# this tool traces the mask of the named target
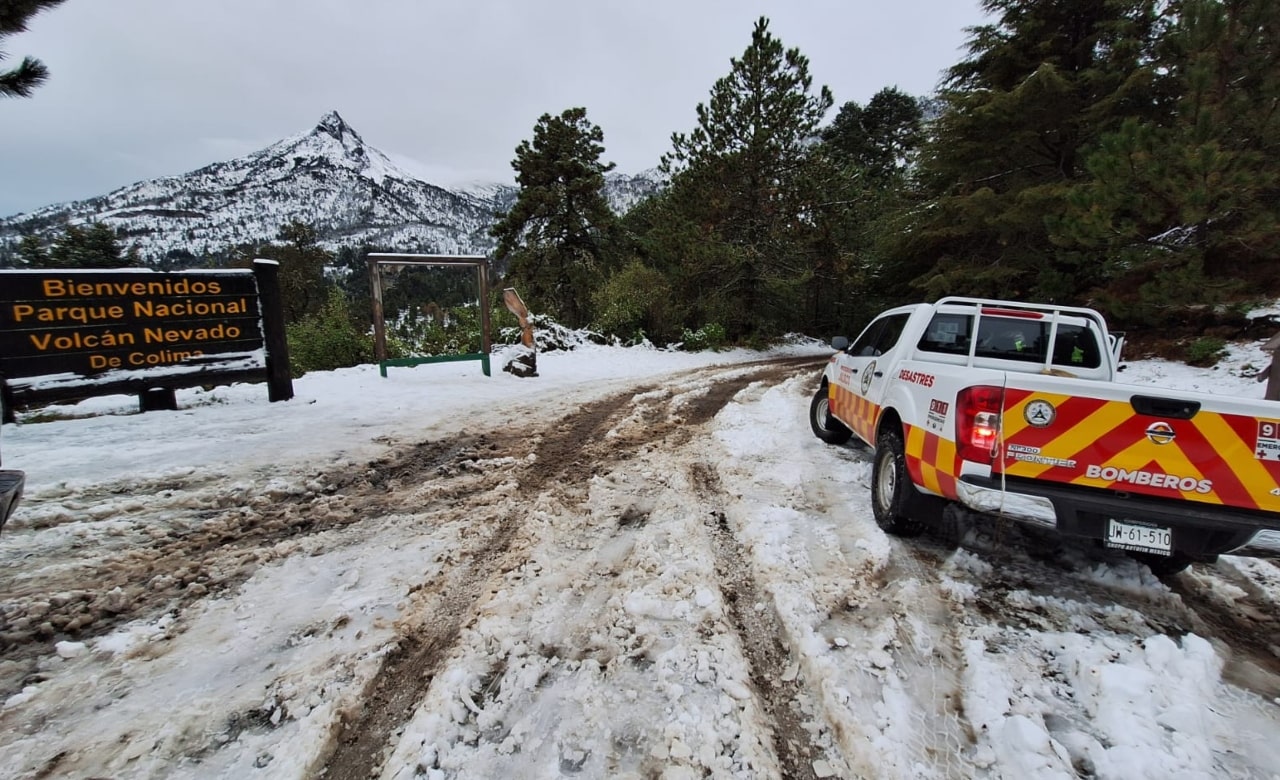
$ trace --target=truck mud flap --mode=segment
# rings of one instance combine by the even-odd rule
[[[944,510],[951,502],[943,497],[922,493],[918,488],[913,490],[906,509],[907,516],[914,520],[925,523],[937,523],[942,519]]]

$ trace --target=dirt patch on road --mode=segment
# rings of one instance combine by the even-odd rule
[[[583,485],[656,447],[667,448],[688,440],[693,428],[708,421],[743,388],[755,382],[776,383],[795,373],[797,366],[814,362],[809,360],[754,365],[725,371],[708,393],[681,391],[678,380],[661,387],[645,386],[597,401],[539,431],[527,430],[515,438],[527,443],[528,449],[513,447],[505,454],[524,464],[515,473],[521,494],[532,507],[540,498],[561,506],[574,506],[586,497]],[[505,517],[481,552],[460,563],[438,581],[424,585],[410,614],[432,616],[430,623],[403,626],[397,650],[389,656],[367,694],[363,712],[343,725],[323,775],[340,780],[364,780],[384,762],[395,729],[407,721],[416,702],[423,697],[458,639],[458,632],[476,610],[476,603],[503,574],[523,564],[523,546],[518,539],[523,516]],[[617,523],[621,529],[643,521],[624,512]],[[465,502],[475,508],[487,502],[482,492]],[[798,722],[786,730],[789,735],[804,735]],[[750,648],[758,637],[744,637],[744,645]],[[779,750],[787,752],[792,740],[784,740]],[[757,669],[777,668],[775,664],[762,663]],[[812,774],[787,775],[804,778]]]
[[[0,588],[0,694],[0,698],[43,679],[33,663],[57,641],[84,641],[109,633],[125,623],[166,613],[180,614],[187,606],[239,586],[262,565],[289,554],[293,547],[283,543],[332,531],[376,516],[402,510],[407,500],[402,492],[426,480],[452,479],[456,485],[431,499],[446,506],[451,493],[472,493],[487,477],[475,464],[503,453],[512,445],[498,437],[463,435],[418,446],[395,458],[314,475],[305,485],[285,486],[274,484],[204,491],[198,502],[223,508],[211,510],[167,500],[164,493],[173,488],[162,484],[162,494],[148,497],[136,489],[132,495],[140,508],[120,532],[116,549],[87,549],[75,560],[26,561]]]
[[[1271,603],[1246,590],[1246,595],[1233,601],[1229,608],[1195,585],[1179,579],[1170,582],[1170,586],[1194,615],[1199,633],[1218,638],[1230,649],[1223,670],[1224,679],[1272,701],[1280,701],[1280,618]]]
[[[804,727],[807,718],[798,709],[795,697],[801,686],[798,676],[787,674],[792,654],[785,640],[781,622],[770,605],[770,599],[757,584],[752,576],[747,554],[734,534],[723,512],[715,511],[704,516],[706,529],[714,541],[717,574],[720,578],[722,594],[749,662],[753,688],[773,724],[773,747],[784,777],[790,780],[807,780],[817,777],[812,762],[822,756]],[[709,465],[698,463],[692,468],[691,479],[706,500],[717,500],[721,491],[718,477]]]

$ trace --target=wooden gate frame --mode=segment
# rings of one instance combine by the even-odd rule
[[[378,362],[381,376],[387,377],[387,366],[411,366],[428,363],[480,360],[484,376],[490,376],[491,329],[488,296],[488,262],[486,257],[473,255],[447,255],[392,253],[368,253],[367,258],[370,273],[373,322],[375,342],[375,358]],[[449,355],[388,359],[382,295],[382,277],[380,268],[384,265],[454,266],[476,267],[482,335],[482,351],[478,353],[464,353]]]

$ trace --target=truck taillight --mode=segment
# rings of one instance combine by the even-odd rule
[[[995,458],[1000,427],[1003,396],[1003,388],[996,386],[975,386],[962,389],[957,395],[956,434],[957,454],[964,460],[986,463],[992,463]]]

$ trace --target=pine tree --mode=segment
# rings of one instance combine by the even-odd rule
[[[1074,189],[1067,213],[1052,222],[1060,241],[1076,241],[1109,257],[1100,281],[1111,288],[1097,291],[1098,299],[1113,312],[1141,324],[1163,324],[1176,320],[1187,304],[1212,304],[1235,293],[1247,279],[1259,290],[1280,288],[1280,166],[1280,120],[1275,109],[1280,103],[1280,7],[1269,0],[1189,0],[1172,4],[1169,24],[1153,51],[1160,93],[1166,97],[1163,113],[1133,118],[1105,137],[1086,162],[1093,179]]]
[[[309,315],[319,312],[326,302],[331,286],[325,277],[325,268],[333,263],[333,256],[318,244],[317,230],[309,224],[295,221],[282,225],[276,242],[262,246],[240,246],[231,251],[231,266],[251,267],[255,258],[275,260],[279,265],[278,275],[285,322],[289,325],[300,322]]]
[[[819,245],[806,295],[806,306],[811,313],[812,331],[818,333],[853,333],[865,323],[866,313],[900,302],[885,296],[874,274],[885,232],[893,230],[889,221],[901,206],[923,136],[925,102],[890,86],[877,92],[864,107],[853,100],[844,104],[831,124],[822,130],[821,154],[828,162],[824,176],[822,166],[812,166],[814,183],[823,188],[820,207],[814,211],[814,229]]]
[[[768,19],[761,17],[755,24],[750,45],[740,58],[731,59],[731,72],[713,85],[709,102],[697,105],[698,126],[689,133],[672,135],[673,150],[663,157],[662,167],[673,176],[667,216],[653,238],[660,238],[659,251],[679,263],[677,288],[689,296],[692,315],[724,326],[730,339],[773,336],[801,321],[800,298],[812,264],[812,218],[817,192],[806,179],[806,167],[820,123],[834,101],[825,85],[813,94],[807,59],[796,48],[788,49],[768,31]]]
[[[969,58],[950,69],[941,98],[944,111],[930,128],[930,138],[921,155],[919,183],[929,205],[914,209],[893,247],[882,277],[899,291],[922,290],[930,297],[954,293],[1040,298],[1068,302],[1079,298],[1098,271],[1096,258],[1078,247],[1054,244],[1044,217],[1064,211],[1068,191],[1086,175],[1085,157],[1103,135],[1116,129],[1126,117],[1147,116],[1162,110],[1149,51],[1157,23],[1156,0],[1081,0],[1054,4],[1037,0],[984,0],[982,6],[997,21],[970,30]]]
[[[48,68],[39,60],[27,55],[15,68],[0,72],[0,97],[27,97],[48,78]],[[0,4],[0,42],[12,35],[26,31],[29,19],[41,11],[50,9],[60,4],[64,0],[7,0]],[[7,54],[0,50],[0,61],[6,60]]]
[[[17,250],[17,268],[44,268],[48,266],[48,254],[43,241],[37,236],[33,234],[24,234],[20,240]]]
[[[905,171],[912,161],[922,140],[923,112],[920,101],[895,88],[889,87],[878,91],[864,107],[854,101],[845,102],[831,125],[823,129],[821,136],[836,160],[854,166],[857,172],[876,179],[883,180]]]
[[[23,238],[24,256],[29,263],[44,263],[33,267],[87,269],[112,269],[134,266],[137,262],[137,252],[132,252],[127,256],[123,255],[120,244],[114,231],[104,223],[96,222],[86,228],[76,225],[67,225],[60,236],[55,239],[46,253],[36,251],[40,248],[38,240],[28,241],[27,237]]]
[[[53,241],[48,254],[48,267],[59,268],[81,268],[83,260],[83,249],[85,242],[85,230],[77,225],[66,225],[62,234]]]
[[[131,266],[136,259],[136,253],[126,257],[117,238],[115,231],[102,222],[94,222],[85,232],[81,251],[82,263],[79,267],[108,269]]]
[[[393,251],[389,249],[363,245],[357,248],[348,246],[340,247],[334,259],[334,266],[337,271],[336,284],[345,296],[348,304],[348,308],[354,318],[366,326],[370,325],[372,320],[372,295],[370,274],[367,257],[370,252]]]
[[[534,310],[554,316],[569,328],[588,325],[592,316],[591,298],[607,274],[619,223],[603,194],[606,173],[615,165],[601,162],[603,131],[588,120],[585,108],[570,108],[555,117],[545,113],[535,126],[533,139],[520,142],[512,164],[520,190],[515,204],[490,231],[498,239],[497,258],[508,265],[507,278]]]

